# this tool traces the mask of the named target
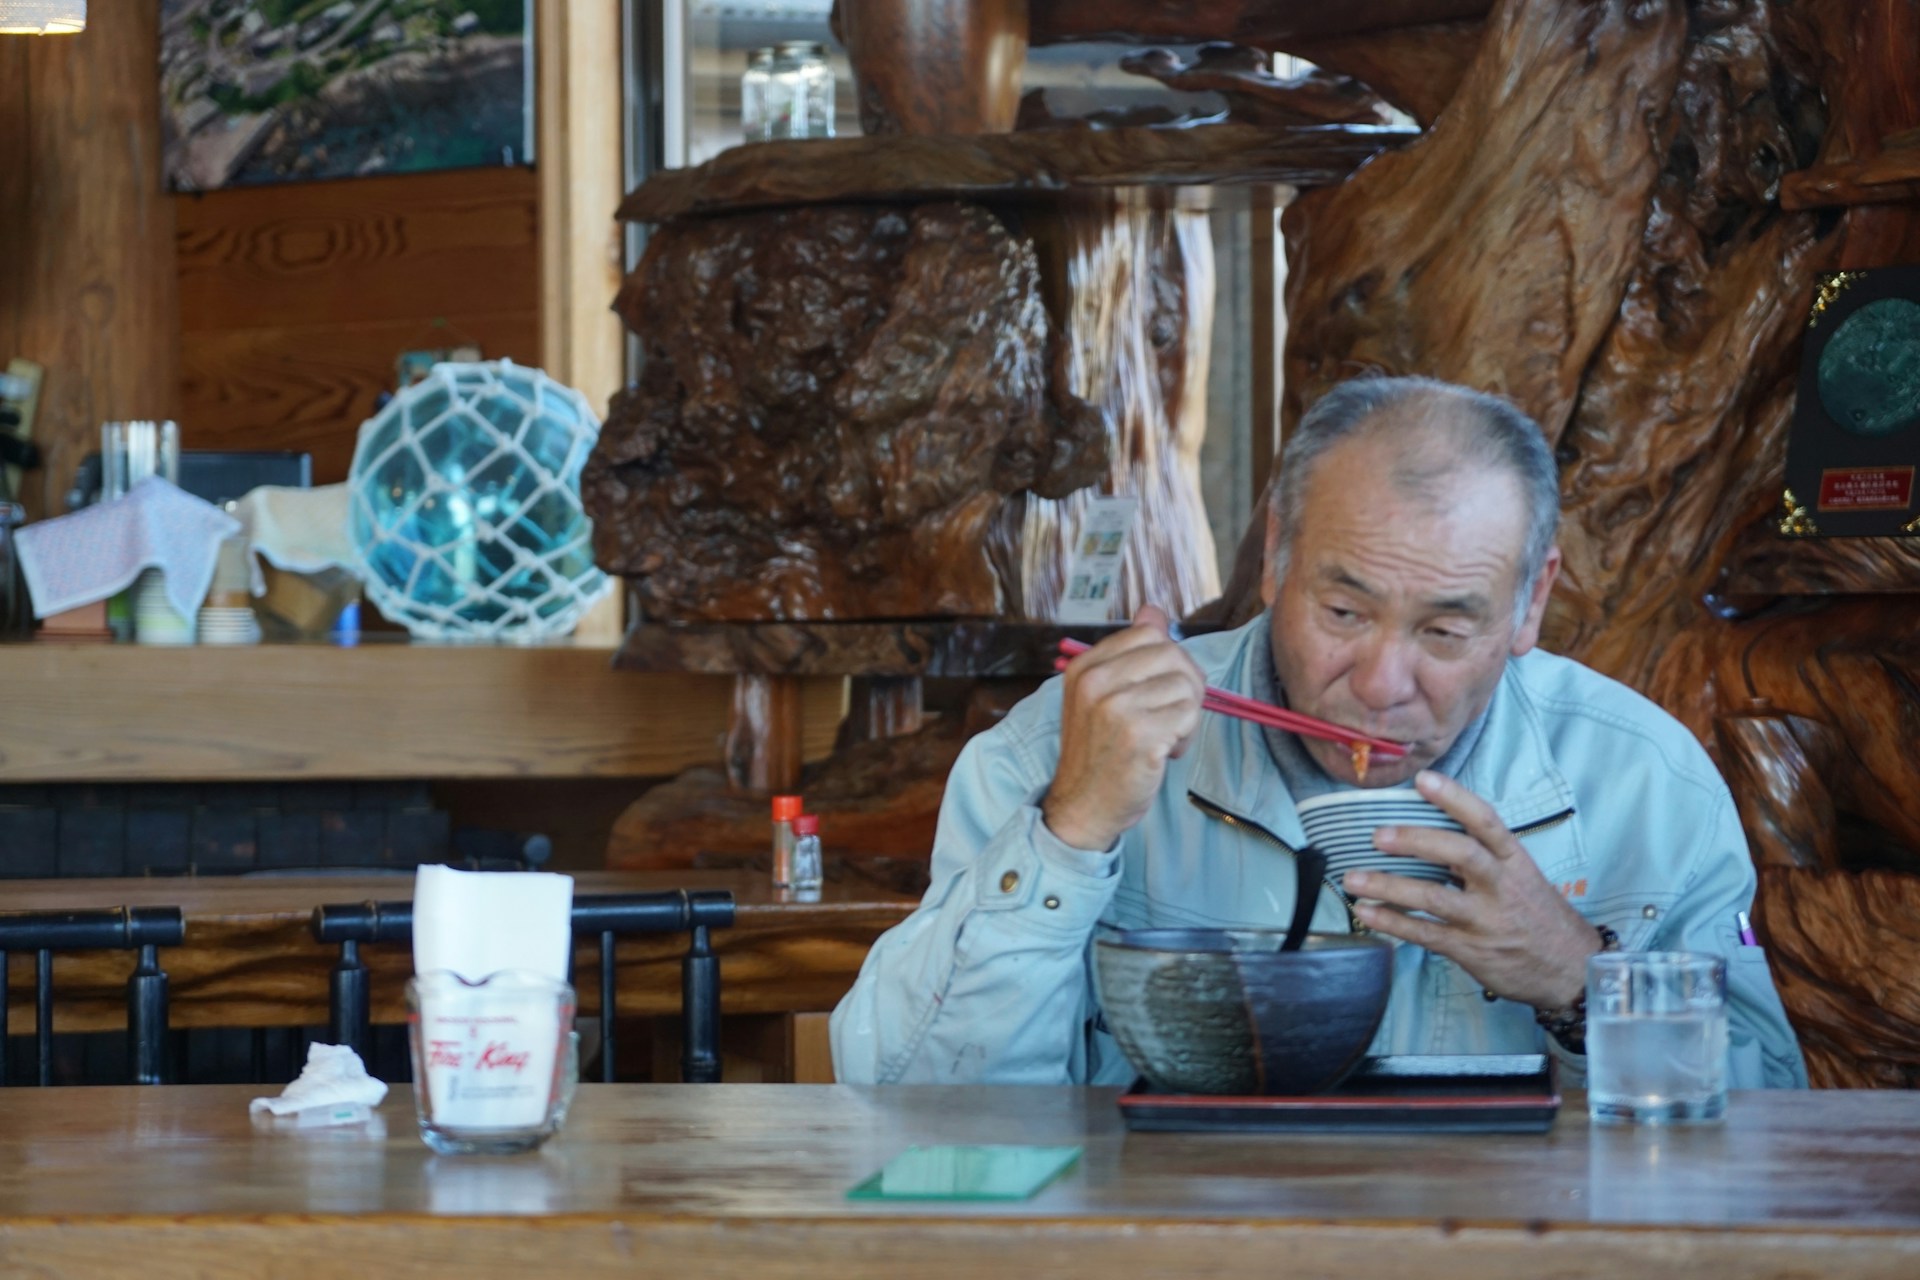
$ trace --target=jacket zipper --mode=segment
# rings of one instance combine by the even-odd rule
[[[1297,857],[1299,852],[1261,825],[1234,813],[1190,791],[1188,800],[1204,812],[1238,829],[1242,829],[1285,853],[1290,857]],[[1354,900],[1329,876],[1322,879],[1323,885],[1334,893],[1346,912],[1350,929],[1355,934],[1371,933],[1357,918],[1354,911]]]
[[[1519,838],[1540,832],[1562,824],[1575,816],[1575,808],[1569,807],[1559,813],[1526,825],[1520,828],[1513,829],[1512,834]]]

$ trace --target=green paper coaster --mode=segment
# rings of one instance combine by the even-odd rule
[[[1018,1200],[1028,1198],[1078,1162],[1081,1146],[1007,1146],[912,1146],[848,1192],[848,1199],[877,1200]]]

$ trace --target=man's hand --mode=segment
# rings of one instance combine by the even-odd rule
[[[1415,779],[1420,793],[1460,822],[1467,833],[1404,827],[1383,827],[1376,833],[1375,844],[1385,852],[1415,856],[1450,867],[1463,883],[1462,889],[1385,873],[1355,871],[1344,878],[1348,893],[1390,905],[1361,905],[1355,915],[1367,927],[1452,959],[1494,994],[1547,1010],[1570,1004],[1584,989],[1586,959],[1600,949],[1599,936],[1548,881],[1490,805],[1452,779],[1426,770]],[[1406,916],[1402,911],[1425,911],[1440,923]]]
[[[1077,848],[1105,850],[1147,814],[1162,783],[1167,762],[1184,754],[1200,722],[1205,683],[1201,670],[1169,636],[1167,614],[1149,605],[1141,609],[1130,628],[1111,636],[1073,660],[1066,669],[1063,696],[1060,760],[1041,810],[1046,824],[1058,838]]]

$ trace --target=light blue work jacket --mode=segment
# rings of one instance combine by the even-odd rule
[[[1306,842],[1297,813],[1257,726],[1208,714],[1190,752],[1170,765],[1156,805],[1108,853],[1067,847],[1045,827],[1038,808],[1058,761],[1061,682],[1054,679],[963,749],[948,782],[932,858],[930,888],[917,912],[879,939],[830,1023],[835,1069],[844,1083],[1128,1083],[1134,1074],[1101,1020],[1089,964],[1097,930],[1197,926],[1286,928],[1296,895],[1293,850]],[[1709,758],[1689,731],[1647,699],[1573,661],[1539,652],[1510,661],[1459,781],[1492,804],[1545,874],[1586,918],[1617,930],[1625,949],[1711,952],[1727,957],[1731,1048],[1729,1083],[1733,1088],[1805,1086],[1805,1068],[1760,948],[1739,945],[1735,913],[1750,908],[1756,878],[1735,806]],[[1528,1005],[1484,999],[1481,984],[1452,962],[1412,944],[1397,943],[1393,992],[1372,1052],[1402,1054],[1555,1053],[1563,1085],[1581,1086],[1586,1063],[1541,1032]],[[1210,684],[1243,691],[1267,646],[1253,642],[1270,622],[1265,614],[1243,628],[1186,642]],[[1335,885],[1323,886],[1313,919],[1316,931],[1349,931],[1348,903]]]

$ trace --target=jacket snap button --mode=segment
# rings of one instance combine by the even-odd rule
[[[1057,896],[1049,895],[1044,900],[1044,906],[1049,909],[1057,909],[1060,905],[1060,900]]]
[[[1009,870],[1004,872],[999,882],[1001,891],[1006,894],[1011,892],[1019,885],[1019,874],[1015,871]]]
[[[1650,920],[1655,919],[1658,914],[1658,910],[1656,906],[1650,904],[1643,906],[1642,912],[1643,918]]]

